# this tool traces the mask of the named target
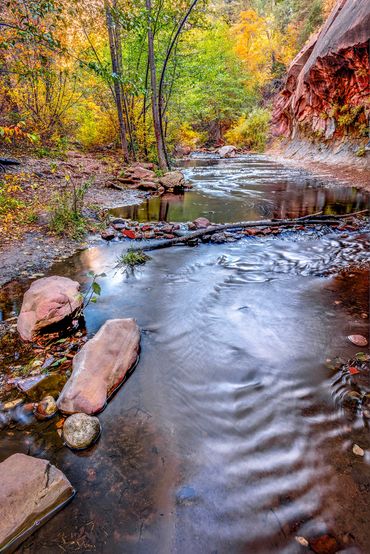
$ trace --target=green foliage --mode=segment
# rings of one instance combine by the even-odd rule
[[[234,51],[234,44],[228,28],[224,23],[216,23],[208,30],[194,31],[189,37],[189,41],[183,46],[184,54],[179,60],[179,71],[181,71],[181,81],[175,88],[171,104],[170,135],[175,138],[181,125],[190,125],[193,130],[208,133],[209,142],[217,141],[225,128],[255,102],[255,93],[247,90],[246,85],[251,78],[246,72],[242,62],[236,55]]]
[[[51,146],[42,145],[36,148],[35,147],[35,152],[36,156],[40,158],[61,159],[65,158],[68,145],[68,139],[65,137],[56,137]]]
[[[143,265],[151,258],[141,250],[137,250],[129,249],[126,253],[121,255],[117,260],[116,267],[123,268],[129,268],[131,269],[138,265]]]
[[[51,219],[49,224],[52,231],[59,235],[63,235],[77,239],[81,238],[86,233],[86,224],[82,212],[85,195],[89,187],[90,183],[86,182],[82,186],[78,187],[72,184],[71,188],[67,188],[61,192],[57,193],[52,197],[50,207]]]
[[[85,308],[91,303],[97,303],[98,298],[101,294],[101,285],[97,282],[97,278],[106,277],[105,273],[98,274],[90,270],[87,274],[88,277],[92,277],[92,281],[90,285],[85,293],[83,297],[83,307]]]
[[[349,127],[355,124],[359,116],[364,109],[362,105],[355,106],[343,105],[339,110],[339,114],[337,118],[338,127],[342,128],[345,127]]]
[[[359,147],[356,153],[356,156],[359,157],[364,157],[366,153],[366,149],[364,145],[360,147]]]
[[[225,137],[230,144],[246,148],[257,151],[263,151],[266,145],[268,134],[270,117],[270,113],[268,110],[261,108],[257,108],[247,115],[240,118],[236,125],[229,130],[226,134]]]
[[[0,181],[0,218],[11,212],[25,207],[25,203],[13,197],[11,192],[8,191],[4,185],[4,183]]]

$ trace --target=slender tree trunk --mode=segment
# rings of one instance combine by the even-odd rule
[[[167,165],[168,167],[170,166],[168,154],[165,142],[165,135],[163,125],[164,106],[163,95],[163,90],[166,72],[169,60],[171,56],[172,51],[185,24],[189,17],[194,7],[195,7],[199,0],[193,0],[184,16],[180,22],[167,50],[166,56],[164,62],[161,73],[159,86],[158,99],[159,123],[162,142]]]
[[[152,109],[154,130],[155,134],[157,148],[158,162],[161,169],[168,170],[169,168],[165,151],[163,136],[161,129],[161,120],[160,111],[158,103],[157,81],[154,51],[154,42],[152,24],[152,11],[151,0],[146,0],[146,5],[148,25],[148,56],[151,81]]]
[[[117,78],[120,76],[120,64],[118,57],[119,46],[116,41],[118,36],[115,31],[113,18],[112,16],[111,7],[108,0],[105,0],[104,4],[105,8],[106,19],[108,32],[110,49],[112,68],[115,77],[114,80],[114,97],[117,111],[119,126],[120,138],[122,150],[125,162],[129,162],[129,156],[126,132],[126,128],[123,113],[123,104],[121,84]]]

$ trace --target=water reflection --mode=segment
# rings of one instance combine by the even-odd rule
[[[287,168],[262,157],[252,155],[237,160],[201,159],[183,162],[183,168],[188,180],[193,186],[193,190],[181,195],[168,195],[147,199],[143,204],[113,209],[112,213],[120,217],[128,218],[142,222],[147,221],[190,221],[200,216],[205,216],[217,223],[268,218],[294,218],[321,211],[325,214],[335,214],[348,213],[368,207],[369,199],[367,194],[355,189],[338,185],[328,187],[318,180],[297,169]]]

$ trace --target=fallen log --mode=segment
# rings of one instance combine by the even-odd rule
[[[18,161],[19,160],[4,158],[0,158],[0,165],[19,165],[22,163]]]
[[[170,247],[185,244],[190,241],[200,238],[206,235],[211,235],[220,232],[256,227],[293,227],[297,225],[311,226],[320,225],[326,225],[339,226],[341,217],[346,218],[350,215],[365,214],[368,210],[364,210],[353,214],[346,214],[343,216],[326,216],[324,220],[315,214],[312,216],[307,216],[291,219],[278,219],[240,222],[229,224],[222,224],[209,226],[205,229],[194,231],[182,236],[149,245],[130,249],[136,251],[148,251]]]

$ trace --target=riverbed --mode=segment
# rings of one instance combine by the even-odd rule
[[[19,552],[171,553],[188,554],[296,553],[308,551],[296,539],[331,535],[350,552],[369,552],[370,436],[362,417],[349,419],[340,402],[343,389],[328,361],[338,357],[348,359],[361,350],[346,339],[349,334],[368,334],[368,299],[357,282],[367,281],[370,231],[338,232],[323,227],[317,231],[283,233],[277,237],[250,237],[224,244],[202,244],[194,248],[181,246],[150,253],[151,260],[142,268],[128,274],[114,268],[117,258],[129,245],[129,241],[118,241],[88,249],[54,265],[49,273],[68,276],[88,286],[88,271],[108,274],[99,281],[103,291],[97,303],[89,305],[85,313],[88,335],[93,335],[108,318],[135,317],[142,331],[140,360],[134,372],[99,417],[103,431],[99,442],[88,452],[75,453],[64,447],[52,420],[47,422],[21,421],[1,431],[0,461],[16,451],[47,458],[65,473],[78,492],[75,500],[24,543]],[[216,223],[266,218],[297,217],[320,211],[326,214],[350,213],[368,207],[369,196],[352,188],[328,185],[302,171],[283,166],[261,156],[246,156],[235,160],[195,159],[182,165],[192,190],[183,195],[152,199],[138,206],[118,208],[114,214],[140,221],[187,221],[203,215]],[[18,312],[26,282],[2,299],[1,308],[4,320]],[[365,269],[338,277],[338,271],[358,265]],[[354,441],[366,451],[361,459],[351,452]],[[362,297],[351,297],[358,289]]]

